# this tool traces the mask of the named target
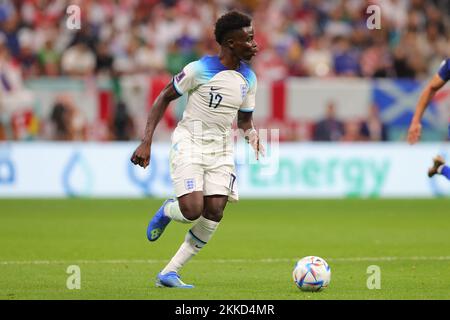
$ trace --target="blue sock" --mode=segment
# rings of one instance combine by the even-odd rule
[[[441,174],[442,175],[446,177],[446,178],[450,180],[450,167],[449,167],[445,165],[442,167]]]

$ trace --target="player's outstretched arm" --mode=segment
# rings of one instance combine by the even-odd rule
[[[256,129],[254,128],[252,118],[252,112],[246,112],[238,111],[238,128],[243,130],[245,138],[255,151],[255,155],[257,160],[259,160],[259,153],[263,156],[265,155],[265,150],[263,146],[260,142],[258,134]]]
[[[410,144],[416,143],[420,138],[422,129],[421,122],[422,117],[428,105],[434,96],[437,91],[444,86],[445,82],[437,73],[429,82],[423,90],[418,101],[415,112],[408,131],[408,135],[407,139]]]
[[[150,162],[151,146],[153,135],[157,125],[162,118],[170,102],[180,96],[176,91],[173,86],[172,82],[166,85],[155,101],[152,107],[148,116],[145,131],[144,136],[140,144],[136,149],[133,154],[131,158],[131,162],[144,168],[148,166]]]

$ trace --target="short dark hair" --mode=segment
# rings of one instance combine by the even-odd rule
[[[230,11],[220,17],[217,21],[215,25],[215,30],[214,32],[216,40],[219,44],[222,44],[224,39],[228,33],[242,28],[251,26],[251,21],[252,21],[251,17],[243,13],[236,11]]]

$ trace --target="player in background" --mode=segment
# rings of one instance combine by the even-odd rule
[[[438,71],[429,82],[423,90],[420,96],[418,103],[408,131],[408,137],[407,139],[410,144],[416,143],[420,138],[422,129],[421,122],[422,117],[428,105],[438,90],[440,90],[450,79],[450,59],[445,59],[442,63]],[[428,171],[429,178],[437,174],[441,174],[450,180],[450,171],[449,167],[445,165],[444,159],[440,156],[436,156],[433,160],[433,166]],[[449,125],[449,139],[450,137],[450,123]]]
[[[428,172],[428,176],[431,177],[435,175],[436,174],[440,174],[444,176],[450,180],[450,167],[445,164],[445,159],[441,156],[439,155],[434,158],[433,159],[433,166],[429,168]]]
[[[238,119],[238,128],[243,130],[245,138],[255,151],[257,159],[264,151],[259,142],[257,131],[253,126],[252,113],[255,106],[255,98],[257,83],[255,75],[247,63],[253,58],[258,50],[250,17],[235,10],[220,17],[215,24],[215,37],[220,46],[220,53],[215,56],[206,56],[185,66],[162,91],[156,100],[149,114],[143,140],[130,158],[133,163],[145,168],[149,165],[153,133],[170,102],[183,94],[188,93],[188,102],[182,118],[172,135],[172,146],[170,152],[170,172],[177,199],[167,199],[148,224],[147,236],[150,241],[157,240],[171,220],[193,224],[179,249],[167,265],[157,276],[156,285],[162,287],[192,288],[193,286],[180,281],[179,270],[210,240],[223,216],[224,209],[228,201],[238,201],[232,142],[232,125],[237,113]]]

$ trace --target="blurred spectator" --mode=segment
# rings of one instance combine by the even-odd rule
[[[362,133],[362,129],[361,122],[356,119],[353,119],[345,121],[344,126],[344,132],[341,138],[340,137],[340,141],[345,142],[356,142],[365,141],[366,139],[364,135]]]
[[[360,62],[359,60],[360,56],[359,51],[355,48],[351,46],[349,39],[342,37],[338,37],[335,41],[334,47],[335,47],[334,51],[333,60],[334,67],[336,75],[349,76],[358,76],[361,74],[360,69]]]
[[[51,113],[51,120],[53,124],[53,136],[55,140],[65,141],[78,140],[84,140],[85,136],[85,126],[83,117],[79,111],[70,95],[64,94],[57,97]]]
[[[347,18],[349,17],[349,13],[347,9],[345,1],[338,1],[332,2],[333,4],[328,7],[327,14],[327,21],[325,25],[325,33],[333,37],[340,37],[344,38],[350,35],[352,31],[351,20]]]
[[[33,41],[32,36],[33,38],[32,32],[28,29],[22,29],[21,33],[19,37],[20,41],[20,52],[17,59],[20,64],[22,68],[22,74],[25,79],[38,76],[40,71],[39,68],[39,64],[37,55],[33,49]]]
[[[365,140],[372,141],[388,141],[388,131],[387,127],[381,120],[379,114],[379,109],[376,105],[372,105],[369,110],[369,114],[367,120],[362,123],[361,129],[361,133]]]
[[[329,102],[326,108],[326,114],[324,119],[316,123],[314,130],[313,139],[316,141],[340,141],[344,133],[344,127],[343,123],[336,118],[336,113],[335,106],[334,102]]]
[[[121,54],[116,56],[113,64],[114,72],[120,75],[127,75],[135,73],[139,73],[140,71],[139,67],[137,63],[136,56],[139,45],[139,39],[135,38],[130,38],[127,42],[125,49]]]
[[[75,33],[70,43],[69,42],[69,47],[82,43],[92,51],[96,50],[95,49],[96,43],[98,43],[99,38],[98,40],[97,34],[94,28],[89,24],[85,24],[84,26]]]
[[[95,56],[88,46],[82,42],[80,42],[67,49],[63,54],[61,64],[62,69],[64,73],[70,76],[88,76],[93,75],[95,68],[96,61]]]
[[[164,72],[165,68],[165,58],[161,51],[155,48],[152,43],[148,43],[147,45],[139,47],[136,53],[136,61],[141,71],[151,75],[159,73]]]
[[[53,107],[51,116],[51,120],[54,125],[54,140],[71,140],[70,133],[71,129],[70,128],[70,116],[68,108],[64,105],[62,101],[57,101]]]
[[[393,58],[388,45],[387,42],[388,35],[381,30],[374,31],[374,37],[367,46],[367,48],[362,52],[360,61],[361,67],[362,76],[367,77],[385,78],[386,77],[394,77],[393,62]]]
[[[134,136],[134,132],[135,128],[133,120],[129,113],[127,109],[127,105],[123,101],[119,101],[116,106],[115,113],[112,123],[112,129],[111,131],[113,135],[112,140],[125,141],[132,139]]]
[[[270,81],[275,81],[285,79],[288,75],[288,66],[279,55],[278,55],[273,47],[270,47],[263,51],[259,53],[255,59],[254,66],[256,74],[263,79]]]
[[[329,49],[328,48],[327,38],[316,38],[312,40],[312,41],[310,46],[305,50],[303,58],[304,64],[309,76],[321,77],[328,76],[332,73],[334,68],[333,63],[333,58]]]
[[[1,24],[1,30],[5,38],[5,43],[10,52],[13,57],[19,56],[20,52],[20,46],[18,34],[19,34],[19,29],[20,19],[18,15],[14,12],[10,12],[10,14]]]
[[[97,74],[100,74],[111,75],[113,67],[114,60],[113,56],[109,53],[108,46],[106,42],[101,42],[97,44],[96,51],[96,65],[95,70]]]
[[[394,68],[396,77],[401,78],[414,78],[416,74],[416,73],[409,60],[406,52],[407,48],[398,47],[394,49]]]
[[[56,76],[60,74],[60,70],[59,66],[60,60],[60,55],[55,49],[52,39],[48,39],[44,41],[44,45],[38,52],[38,59],[43,76]]]
[[[22,119],[25,112],[27,114],[27,118],[30,119],[32,114],[33,100],[33,95],[30,90],[26,89],[23,84],[22,71],[19,64],[13,60],[6,45],[6,38],[0,33],[0,121],[3,122],[3,128],[13,127],[13,136],[17,139],[27,138],[29,135],[28,125],[29,121],[24,122],[20,125],[13,125],[13,119]],[[19,124],[20,121],[15,123]]]
[[[189,50],[184,53],[181,49],[182,42],[176,41],[170,45],[166,60],[166,68],[170,73],[174,75],[181,71],[184,66],[189,63],[199,58],[193,50]]]

